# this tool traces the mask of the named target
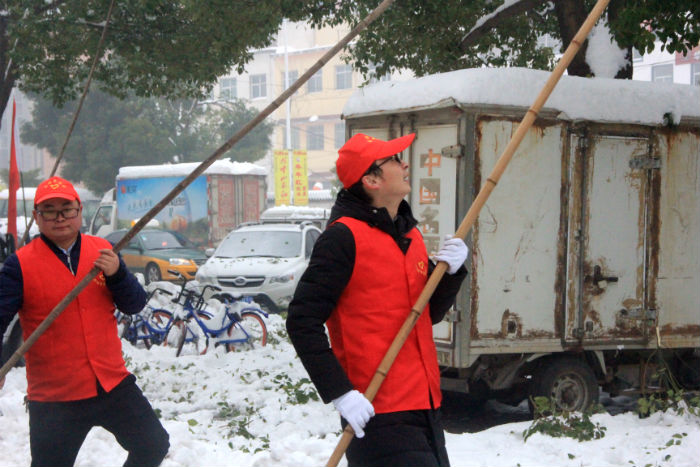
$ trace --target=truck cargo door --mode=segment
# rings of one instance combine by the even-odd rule
[[[648,249],[647,233],[649,171],[654,169],[653,163],[649,163],[649,140],[642,138],[605,136],[590,137],[589,147],[581,151],[578,163],[582,165],[581,220],[577,262],[579,295],[578,311],[575,322],[569,322],[566,338],[591,342],[600,341],[638,341],[645,336],[646,296],[645,262]]]
[[[445,234],[453,234],[456,229],[456,179],[458,155],[441,153],[444,147],[455,146],[458,142],[457,125],[433,125],[416,128],[417,137],[413,147],[412,158],[410,162],[412,192],[410,196],[410,203],[430,256],[437,253]],[[433,329],[434,338],[437,343],[451,345],[454,337],[454,314],[450,314],[451,318],[435,325]]]

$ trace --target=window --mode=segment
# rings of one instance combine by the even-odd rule
[[[225,100],[231,100],[237,98],[237,85],[236,78],[222,78],[219,83],[220,87],[219,98]]]
[[[288,72],[289,76],[289,86],[291,86],[298,78],[298,70],[291,70]],[[281,74],[281,81],[282,85],[281,87],[284,91],[287,88],[285,80],[285,74],[283,71]]]
[[[376,64],[370,64],[368,72],[369,82],[371,84],[383,81],[390,81],[391,77],[389,73],[386,73],[378,77],[376,69],[377,68]]]
[[[250,75],[250,98],[253,99],[257,98],[266,97],[266,74],[257,74],[255,75]]]
[[[322,125],[314,125],[308,127],[307,134],[307,150],[324,150],[324,129]]]
[[[323,88],[322,83],[322,69],[319,69],[309,80],[307,83],[307,89],[309,93],[318,92],[322,91]]]
[[[339,123],[336,123],[334,127],[335,134],[334,135],[334,145],[335,149],[341,148],[345,141],[345,126],[343,122]]]
[[[307,230],[305,237],[305,257],[310,258],[314,245],[320,234],[317,230]]]
[[[98,209],[97,214],[94,219],[91,234],[96,235],[99,230],[102,226],[111,224],[111,218],[113,206],[103,206]]]
[[[292,127],[291,130],[291,143],[292,149],[301,149],[300,135],[300,131],[298,127]]]
[[[349,65],[341,65],[335,67],[336,85],[336,89],[348,89],[352,87],[352,67]]]
[[[652,82],[664,82],[673,83],[673,64],[663,64],[661,65],[656,65],[652,66]]]
[[[690,79],[691,84],[697,85],[700,86],[700,63],[692,63],[691,66],[691,81]]]

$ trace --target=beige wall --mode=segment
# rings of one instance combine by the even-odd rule
[[[308,83],[304,84],[290,99],[290,112],[291,126],[299,131],[299,148],[308,150],[308,167],[312,172],[327,172],[333,167],[337,156],[336,137],[336,124],[342,123],[340,116],[344,104],[361,81],[359,74],[353,72],[351,89],[336,89],[336,66],[344,66],[344,63],[337,55],[321,69],[322,77],[322,90],[317,92],[309,92]],[[296,71],[298,77],[305,73],[328,49],[324,47],[289,53],[288,58],[290,72]],[[275,148],[285,148],[287,108],[285,103],[272,116],[276,123],[275,138]],[[308,138],[310,127],[323,126],[323,150],[308,149]],[[273,78],[275,88],[284,89],[284,74],[285,66],[284,53],[276,56],[274,68],[278,71]]]

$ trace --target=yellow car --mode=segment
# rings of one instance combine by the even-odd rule
[[[189,280],[194,279],[198,267],[208,259],[202,252],[196,249],[192,243],[179,233],[173,231],[154,229],[144,229],[138,233],[120,252],[125,263],[132,272],[142,272],[146,283],[163,280],[175,280],[179,278],[169,273],[168,269],[177,271]],[[121,240],[128,230],[116,230],[104,238],[114,244]]]

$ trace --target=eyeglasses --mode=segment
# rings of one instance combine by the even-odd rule
[[[37,211],[45,221],[54,221],[58,219],[58,215],[61,214],[64,219],[71,219],[77,217],[81,208],[66,208],[61,210],[41,211]]]
[[[400,164],[402,164],[402,160],[400,155],[399,154],[395,154],[383,161],[379,164],[376,164],[376,167],[379,168],[383,165],[390,161],[395,161]]]

